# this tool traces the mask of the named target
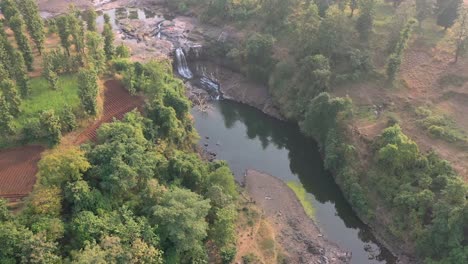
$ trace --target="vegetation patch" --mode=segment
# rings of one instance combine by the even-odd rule
[[[447,116],[439,114],[425,107],[419,107],[414,111],[418,117],[417,124],[422,127],[429,132],[431,136],[445,140],[449,142],[467,142],[467,136],[461,131],[457,128],[455,122]]]
[[[292,189],[293,190],[304,209],[307,215],[311,218],[315,218],[315,208],[314,208],[308,193],[307,192],[303,187],[302,185],[297,182],[295,182],[291,181],[287,183],[288,187]]]
[[[50,89],[49,85],[46,79],[42,77],[35,78],[30,80],[31,88],[31,95],[21,103],[21,112],[16,121],[18,128],[22,128],[27,123],[29,118],[37,117],[39,113],[45,109],[51,109],[58,113],[68,108],[76,109],[80,107],[80,100],[78,96],[78,85],[76,75],[63,75],[59,77],[58,85],[59,89],[55,90]]]
[[[462,87],[468,80],[468,77],[458,75],[454,74],[448,74],[443,76],[439,79],[439,83],[442,88],[452,86],[458,87]]]

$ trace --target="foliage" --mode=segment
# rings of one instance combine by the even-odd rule
[[[89,115],[97,115],[97,98],[99,90],[97,82],[97,76],[96,71],[92,70],[82,69],[78,74],[78,80],[79,96],[82,105],[85,111]]]
[[[266,82],[268,79],[269,73],[272,69],[274,65],[274,60],[272,57],[274,39],[269,35],[262,35],[257,33],[248,38],[246,45],[246,51],[247,75],[251,78],[257,81],[262,82]]]
[[[98,33],[94,32],[86,32],[86,40],[87,56],[88,62],[91,68],[92,68],[99,74],[100,72],[101,74],[104,69],[105,65],[105,60],[106,56],[104,48],[104,43],[102,38]]]
[[[86,22],[88,32],[89,31],[97,31],[96,21],[97,17],[97,14],[94,8],[88,8],[83,14],[84,19]]]
[[[360,11],[359,16],[356,22],[356,28],[360,35],[361,40],[365,41],[369,41],[369,36],[372,31],[373,27],[374,14],[375,8],[375,1],[373,0],[361,0],[360,3]]]
[[[14,132],[13,119],[14,118],[10,112],[10,110],[8,106],[8,104],[4,96],[0,96],[0,131],[5,134],[11,134]]]
[[[118,46],[117,46],[115,50],[115,57],[118,58],[129,58],[131,56],[131,52],[130,48],[122,44]]]
[[[53,110],[48,110],[41,113],[39,118],[41,127],[44,132],[44,136],[51,146],[55,146],[59,144],[61,139],[61,127],[59,117],[56,116]]]
[[[6,79],[0,82],[0,86],[1,96],[3,96],[5,100],[7,105],[8,111],[13,117],[17,117],[20,113],[20,108],[21,100],[18,93],[16,86],[14,82],[8,79]]]
[[[44,34],[44,24],[42,19],[39,13],[39,9],[36,1],[32,0],[23,0],[18,2],[19,8],[22,14],[29,32],[40,55],[44,48],[45,35]]]
[[[437,0],[435,13],[437,14],[437,24],[440,26],[444,27],[446,29],[452,26],[455,22],[458,16],[458,11],[463,1],[461,0]]]
[[[31,71],[33,70],[33,65],[34,59],[32,51],[25,33],[26,30],[24,21],[19,13],[18,13],[12,17],[9,21],[9,24],[14,33],[16,41],[23,56],[28,70]]]
[[[115,48],[113,43],[114,41],[114,35],[111,24],[107,22],[104,25],[103,34],[102,32],[104,39],[104,50],[106,57],[108,61],[112,59],[114,55],[115,51]],[[123,51],[121,47],[120,53],[124,53],[126,52],[125,48],[123,48],[124,50]],[[120,54],[120,56],[125,55],[127,54]],[[109,19],[106,19],[106,21],[109,21]],[[126,46],[120,45],[124,47]],[[105,16],[107,15],[106,13]]]
[[[189,191],[179,188],[174,188],[164,193],[159,204],[153,208],[152,219],[152,223],[157,223],[162,243],[168,244],[167,248],[175,247],[178,254],[184,255],[184,259],[192,259],[191,254],[193,250],[203,247],[200,241],[207,236],[207,230],[208,226],[204,219],[208,213],[209,207],[209,200],[203,200],[200,196]]]
[[[404,50],[411,35],[413,26],[415,22],[414,20],[410,20],[404,27],[401,31],[399,39],[392,54],[390,56],[388,60],[387,69],[387,77],[389,82],[393,82],[396,78],[397,74],[399,71],[401,63]]]

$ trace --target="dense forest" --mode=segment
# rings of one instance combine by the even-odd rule
[[[40,161],[37,182],[21,211],[10,211],[5,200],[0,201],[0,263],[206,263],[213,255],[229,264],[236,255],[237,188],[232,173],[225,162],[204,162],[195,151],[197,136],[190,113],[191,104],[185,96],[183,81],[174,78],[170,61],[131,62],[129,49],[125,45],[116,46],[109,16],[105,16],[102,31],[96,24],[97,13],[92,9],[81,11],[72,6],[67,13],[44,21],[34,0],[1,0],[0,7],[3,16],[0,25],[0,147],[38,143],[50,146]],[[375,89],[394,91],[405,87],[399,72],[409,44],[415,35],[424,35],[430,40],[428,25],[447,36],[454,65],[463,59],[468,49],[468,11],[461,0],[168,0],[166,4],[175,12],[190,14],[195,10],[203,22],[210,24],[230,24],[248,33],[242,40],[208,43],[206,53],[254,82],[266,86],[285,118],[298,123],[303,133],[318,142],[324,155],[325,167],[332,172],[347,199],[361,218],[371,225],[383,230],[384,238],[403,242],[425,264],[468,263],[468,186],[448,162],[439,157],[435,151],[425,152],[405,133],[399,118],[390,118],[382,132],[368,144],[368,160],[364,161],[351,137],[350,124],[359,111],[351,97],[333,97],[333,88],[363,82],[371,82]],[[100,127],[95,141],[80,145],[66,144],[65,136],[102,114],[102,82],[117,78],[131,94],[146,97],[144,106]],[[418,125],[433,136],[454,144],[465,144],[467,140],[428,108],[417,107]]]
[[[271,93],[286,118],[297,121],[304,133],[316,139],[324,152],[326,167],[333,172],[346,197],[363,219],[371,223],[377,219],[377,208],[384,205],[387,222],[375,224],[386,230],[387,235],[410,243],[422,260],[428,263],[468,263],[468,187],[447,162],[438,157],[435,152],[421,153],[416,143],[404,134],[398,123],[398,119],[389,120],[388,127],[371,144],[371,165],[363,167],[356,149],[349,141],[348,124],[356,110],[350,98],[335,98],[329,94],[332,87],[370,80],[377,85],[376,89],[397,89],[403,85],[399,77],[399,72],[408,43],[414,33],[423,34],[425,25],[432,23],[443,32],[452,32],[450,39],[454,64],[466,54],[468,39],[467,11],[461,0],[380,1],[376,0],[344,1],[317,0],[313,1],[291,0],[248,0],[242,1],[220,0],[180,0],[166,2],[177,12],[189,12],[193,6],[203,7],[199,17],[208,23],[229,23],[250,33],[242,42],[211,43],[210,53],[222,58],[225,65],[240,72],[254,81],[268,85]],[[428,109],[419,108],[415,111],[425,119],[419,123],[433,135],[448,141],[462,143],[467,141],[455,133]],[[388,1],[396,11],[390,16],[386,14]],[[407,5],[403,11],[397,7]]]
[[[208,250],[228,264],[235,256],[235,221],[237,217],[237,187],[229,167],[223,161],[207,163],[195,152],[197,137],[190,115],[191,104],[186,97],[183,83],[173,76],[171,63],[167,61],[153,61],[143,64],[130,62],[128,47],[114,45],[114,36],[107,16],[102,33],[97,31],[96,12],[92,9],[82,12],[71,6],[69,12],[44,22],[39,15],[37,6],[34,0],[20,1],[7,0],[1,2],[0,7],[4,16],[0,33],[0,64],[1,88],[0,99],[2,140],[11,144],[45,143],[52,147],[40,160],[36,184],[21,210],[10,212],[5,199],[0,201],[0,263],[207,263]],[[96,141],[77,146],[61,143],[63,135],[79,128],[80,123],[97,116],[101,112],[99,100],[102,87],[101,82],[110,78],[122,78],[130,92],[146,96],[146,106],[128,113],[120,120],[105,124],[98,129]],[[47,103],[42,102],[41,93],[48,94]],[[42,76],[32,77],[37,70],[42,70]],[[57,43],[49,47],[48,42]]]

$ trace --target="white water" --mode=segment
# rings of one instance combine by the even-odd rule
[[[177,65],[178,74],[187,79],[189,79],[193,78],[193,75],[191,71],[188,66],[183,49],[181,48],[177,48],[175,52],[176,53]]]
[[[200,78],[200,82],[211,95],[212,93],[212,98],[216,100],[220,100],[221,95],[219,87],[219,84],[215,83],[214,81],[207,77],[204,76]]]

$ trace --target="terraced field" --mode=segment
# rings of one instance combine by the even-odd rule
[[[0,151],[0,197],[14,201],[25,197],[31,192],[36,181],[37,165],[45,148],[38,145],[29,145]],[[94,141],[97,135],[96,130],[104,123],[112,122],[114,119],[122,119],[126,113],[136,108],[141,108],[144,101],[143,97],[133,96],[126,90],[120,82],[113,80],[105,82],[104,103],[104,108],[102,117],[77,136],[74,142],[77,145],[90,141]]]
[[[41,157],[41,153],[44,151],[44,147],[36,145],[32,145],[28,146],[24,146],[5,150],[0,152],[0,197],[9,199],[10,200],[14,200],[22,198],[28,195],[32,190],[36,179],[35,175],[37,171],[37,164]]]
[[[78,136],[75,142],[76,144],[80,144],[84,143],[88,141],[92,141],[96,140],[97,134],[97,129],[104,123],[108,123],[115,119],[122,119],[125,114],[130,111],[136,108],[140,108],[143,104],[144,100],[142,97],[136,96],[132,96],[124,87],[119,81],[110,80],[105,83],[106,88],[104,94],[104,105],[103,114],[101,118],[89,127]]]

